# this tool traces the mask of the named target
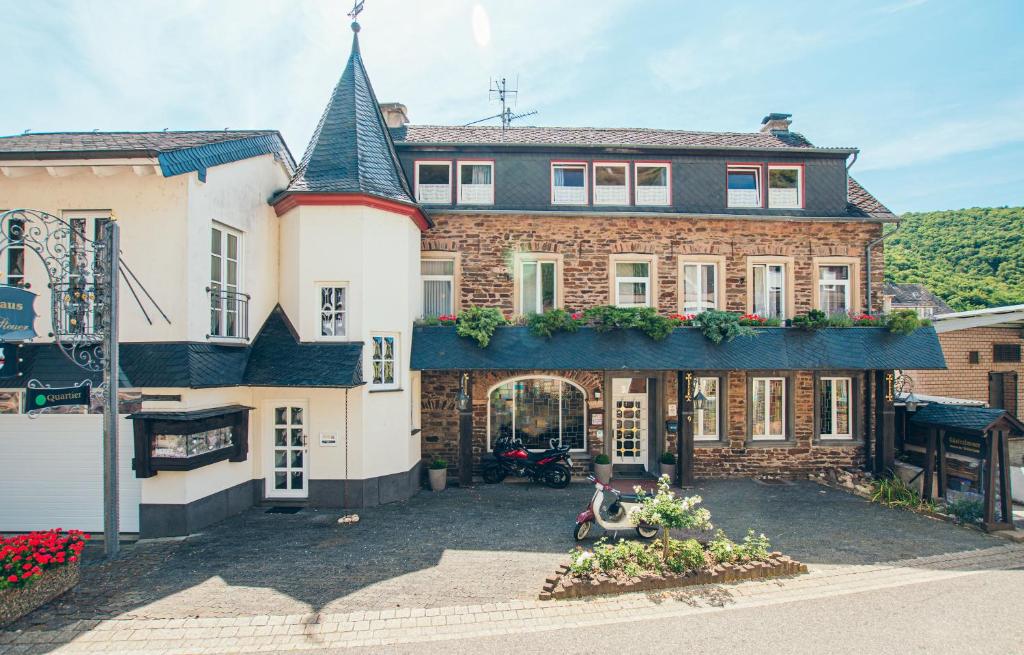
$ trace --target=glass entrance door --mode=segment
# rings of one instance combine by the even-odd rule
[[[647,465],[648,420],[648,408],[647,378],[637,378],[613,378],[612,383],[612,430],[613,444],[612,460],[614,464]]]
[[[276,402],[269,405],[270,436],[272,445],[270,467],[266,492],[267,498],[305,498],[308,494],[308,460],[307,427],[308,418],[305,403],[297,402]]]

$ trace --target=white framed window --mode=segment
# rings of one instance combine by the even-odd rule
[[[509,436],[521,439],[529,449],[548,448],[552,438],[560,445],[568,445],[572,451],[586,451],[586,394],[582,388],[567,380],[551,377],[525,377],[502,382],[488,391],[488,450],[498,437]]]
[[[558,262],[554,259],[539,258],[525,255],[518,259],[518,268],[517,272],[519,293],[519,312],[523,314],[541,313],[558,308]]]
[[[494,161],[458,161],[458,204],[488,205],[494,204]]]
[[[627,163],[600,162],[593,162],[594,176],[593,205],[629,205],[629,167]]]
[[[393,333],[377,333],[371,335],[371,376],[370,387],[377,390],[398,389],[400,384],[399,367],[400,362],[399,355],[399,342],[398,335]]]
[[[635,167],[634,181],[635,193],[635,204],[645,206],[667,206],[671,204],[671,165],[666,162],[636,162]]]
[[[830,264],[825,264],[817,267],[818,273],[818,299],[819,309],[828,315],[848,313],[853,310],[851,299],[851,269],[850,265]]]
[[[751,440],[784,440],[786,436],[786,379],[781,377],[752,378],[751,405]]]
[[[451,178],[452,166],[451,161],[435,160],[422,160],[414,162],[414,182],[417,201],[424,204],[452,204],[452,182]]]
[[[707,310],[718,309],[719,292],[718,263],[713,261],[684,261],[680,264],[682,283],[680,310],[685,314],[696,314]]]
[[[320,303],[320,330],[319,334],[322,339],[343,338],[347,336],[348,314],[348,290],[347,285],[338,283],[318,284]]]
[[[751,268],[752,312],[764,318],[777,318],[781,320],[786,318],[787,293],[786,284],[787,273],[785,264],[779,263],[754,263]]]
[[[614,264],[614,305],[621,307],[640,307],[652,305],[651,278],[651,262],[647,260],[616,260]]]
[[[848,377],[821,377],[819,381],[819,423],[818,430],[819,438],[826,439],[852,439],[853,435],[852,420],[852,379]]]
[[[717,441],[720,437],[720,410],[719,377],[700,377],[695,379],[695,392],[699,390],[705,398],[703,410],[694,410],[694,441]]]
[[[242,234],[238,231],[218,223],[214,223],[211,230],[211,262],[209,291],[211,304],[210,337],[244,338],[244,324],[247,302],[241,288]]]
[[[553,162],[551,166],[552,204],[567,205],[586,205],[588,200],[587,195],[587,164],[583,162]]]
[[[804,167],[800,165],[786,165],[768,164],[768,208],[802,208],[804,204]]]
[[[455,281],[455,257],[423,257],[421,261],[421,277],[423,289],[423,302],[422,315],[425,319],[454,313]]]
[[[761,184],[761,166],[753,164],[729,164],[727,168],[727,206],[731,208],[756,208],[762,206]]]

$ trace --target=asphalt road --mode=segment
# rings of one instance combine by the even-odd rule
[[[512,654],[549,653],[675,653],[732,655],[745,652],[821,655],[825,653],[901,653],[1009,654],[1024,653],[1024,570],[988,571],[952,579],[754,608],[730,609],[687,617],[612,624],[599,631],[563,630],[463,640],[388,646],[363,652],[420,655],[464,653]]]

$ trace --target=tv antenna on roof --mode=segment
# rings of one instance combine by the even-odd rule
[[[510,127],[513,120],[536,114],[537,110],[521,113],[514,113],[508,104],[517,104],[518,88],[518,75],[513,89],[508,88],[507,80],[503,77],[499,79],[490,79],[489,84],[489,100],[499,100],[502,108],[501,113],[477,120],[466,124],[468,126],[480,123],[497,118],[501,119],[503,132]]]

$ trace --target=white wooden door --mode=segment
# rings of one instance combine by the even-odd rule
[[[612,460],[613,464],[637,464],[647,466],[648,416],[648,396],[646,390],[647,378],[615,378],[612,384],[612,425],[613,451]]]
[[[306,498],[308,494],[309,451],[308,444],[308,407],[306,401],[273,401],[265,404],[268,442],[269,467],[266,483],[266,498]]]

